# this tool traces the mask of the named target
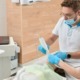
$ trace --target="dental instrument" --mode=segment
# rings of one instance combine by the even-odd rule
[[[42,46],[46,51],[46,54],[48,58],[49,53],[50,53],[46,42],[45,41],[43,37],[41,37],[40,36],[39,41]],[[60,66],[58,65],[54,65],[56,66],[60,68]],[[54,54],[55,54],[55,53],[54,52]]]
[[[42,46],[46,51],[47,57],[49,53],[48,45],[47,47],[47,45],[43,37],[42,37],[38,39],[40,40],[39,41]]]

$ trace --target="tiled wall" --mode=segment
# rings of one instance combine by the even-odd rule
[[[22,6],[18,4],[13,4],[12,5],[11,0],[6,0],[7,4],[7,16],[8,24],[7,22],[8,26],[8,35],[13,36],[15,40],[21,47],[21,53],[19,55],[19,63],[23,64],[33,59],[37,58],[41,56],[40,52],[37,51],[37,47],[39,43],[38,39],[41,35],[42,36],[46,39],[47,38],[51,35],[51,32],[60,16],[60,4],[62,0],[55,0],[55,1],[53,0],[49,2],[40,2],[33,4],[29,6]],[[54,51],[58,49],[58,43],[56,42],[55,44],[51,46],[51,51]]]

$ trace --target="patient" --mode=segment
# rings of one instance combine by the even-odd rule
[[[65,71],[69,74],[73,76],[79,80],[80,80],[80,67],[76,68],[73,67],[69,65],[62,60],[57,56],[52,54],[51,53],[48,57],[48,61],[52,64],[55,64],[59,66],[63,69],[65,70],[63,71]],[[76,79],[75,78],[75,80],[76,80]]]
[[[30,65],[24,67],[18,71],[16,77],[15,76],[14,80],[63,80],[64,78],[54,72],[53,69],[49,63],[45,64],[47,63],[41,63],[43,64],[39,63],[38,64],[34,64]],[[43,58],[44,58],[44,57],[43,56]]]

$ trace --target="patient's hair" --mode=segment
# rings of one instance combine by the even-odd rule
[[[67,7],[72,8],[74,12],[77,12],[80,8],[80,0],[65,0],[61,3],[61,7]]]

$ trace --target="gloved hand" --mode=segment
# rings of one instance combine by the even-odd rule
[[[49,54],[48,57],[48,61],[52,64],[58,64],[60,60],[60,58],[53,54]]]
[[[39,45],[38,48],[38,50],[44,54],[46,54],[46,50],[41,46],[43,45]],[[47,46],[49,50],[49,45],[47,45]]]
[[[59,51],[54,54],[55,55],[61,59],[63,60],[67,58],[67,54],[68,53]]]

